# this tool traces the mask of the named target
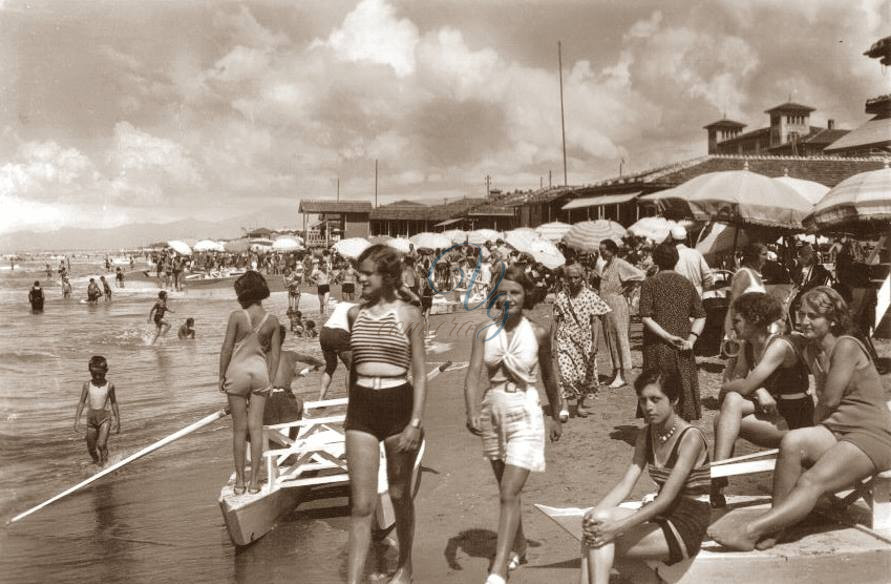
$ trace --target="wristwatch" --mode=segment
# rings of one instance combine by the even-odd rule
[[[409,421],[409,425],[415,428],[420,430],[422,427],[422,420],[419,418],[412,418],[410,422]]]

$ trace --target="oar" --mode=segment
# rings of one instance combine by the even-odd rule
[[[93,475],[87,479],[34,507],[18,515],[7,521],[7,525],[18,521],[60,499],[132,462],[156,450],[229,414],[229,409],[225,408],[213,413],[133,454]]]

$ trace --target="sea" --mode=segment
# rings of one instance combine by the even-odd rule
[[[155,326],[146,321],[159,288],[156,281],[138,273],[125,281],[125,288],[114,288],[112,302],[85,304],[87,279],[104,275],[114,287],[114,274],[103,269],[104,254],[74,253],[51,254],[0,264],[0,517],[4,522],[96,473],[82,435],[74,432],[74,416],[83,382],[89,379],[87,364],[92,355],[104,355],[109,363],[108,378],[115,384],[122,422],[120,434],[109,437],[110,462],[114,462],[226,406],[225,398],[217,389],[219,353],[229,312],[239,308],[231,286],[169,292],[171,332],[151,346]],[[236,549],[229,540],[218,504],[218,494],[232,472],[231,420],[226,417],[157,451],[11,525],[0,528],[0,583],[215,583],[338,582],[344,580],[349,506],[345,496],[321,506],[297,511],[270,534],[246,548]],[[73,298],[63,299],[57,275],[47,280],[45,263],[55,270],[65,254],[71,259]],[[47,295],[44,313],[32,315],[26,298],[32,281],[39,279]],[[295,393],[309,400],[318,394],[317,374],[294,382]],[[286,323],[287,297],[279,291],[263,304]],[[316,340],[288,338],[284,348],[322,355]],[[187,317],[195,318],[196,340],[177,340],[176,331]],[[304,294],[300,303],[305,316],[319,311],[316,295]],[[334,398],[343,391],[343,382],[335,378]],[[126,257],[114,260],[129,271]],[[136,269],[149,267],[139,257]]]

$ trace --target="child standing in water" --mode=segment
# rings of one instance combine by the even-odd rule
[[[148,322],[154,321],[156,328],[156,334],[151,344],[154,344],[162,334],[166,334],[171,325],[163,318],[166,312],[175,313],[167,307],[167,291],[162,291],[158,293],[158,299],[153,306],[149,313]]]
[[[115,394],[115,388],[113,383],[106,379],[108,368],[106,359],[102,356],[93,356],[89,362],[89,369],[91,376],[91,380],[83,384],[80,400],[77,406],[74,427],[75,432],[80,432],[79,424],[83,409],[88,405],[86,436],[87,447],[94,463],[100,466],[104,466],[108,459],[108,452],[107,443],[110,431],[116,434],[120,433],[120,416]],[[115,425],[112,430],[112,421]]]
[[[195,339],[194,318],[189,317],[181,327],[178,331],[178,337],[180,340],[185,339]]]
[[[29,301],[33,313],[43,313],[45,297],[39,281],[35,281],[33,286],[29,292]]]
[[[265,402],[272,389],[272,382],[278,369],[281,347],[279,323],[276,317],[267,312],[260,303],[271,295],[266,280],[257,271],[248,271],[234,282],[234,286],[241,309],[233,311],[229,316],[227,328],[220,354],[219,383],[220,391],[226,393],[233,418],[233,450],[236,477],[233,493],[241,496],[245,491],[245,445],[249,431],[252,456],[249,494],[260,493],[260,476],[262,464],[263,438],[263,421]]]
[[[72,289],[69,278],[66,276],[62,276],[62,283],[63,299],[69,299],[72,293]]]
[[[110,302],[112,298],[112,290],[104,275],[100,276],[100,280],[102,284],[106,302]]]

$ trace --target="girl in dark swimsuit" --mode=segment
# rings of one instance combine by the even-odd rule
[[[663,378],[661,371],[648,371],[641,374],[634,383],[640,406],[649,424],[638,434],[632,463],[619,483],[585,515],[583,520],[582,569],[581,581],[596,584],[608,584],[614,557],[641,560],[660,560],[670,564],[697,555],[709,522],[709,504],[693,498],[708,492],[710,475],[708,451],[703,433],[674,413],[680,390],[678,381]],[[659,489],[655,499],[635,510],[619,506],[630,494],[645,468]]]
[[[714,420],[715,436],[714,460],[722,460],[731,456],[736,437],[741,437],[759,446],[773,448],[779,446],[781,439],[789,430],[813,425],[814,403],[808,392],[808,375],[793,338],[786,336],[770,335],[769,326],[782,317],[783,307],[775,297],[759,292],[750,292],[738,297],[733,306],[736,338],[742,340],[742,347],[732,369],[726,373],[721,392],[721,410]],[[726,503],[722,491],[728,480],[723,477],[712,481],[711,504],[715,507],[723,507]]]

